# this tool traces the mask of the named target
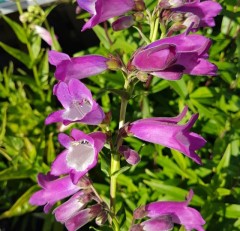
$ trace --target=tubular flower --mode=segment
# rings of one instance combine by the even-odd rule
[[[214,17],[215,17],[219,14],[222,9],[221,5],[218,3],[211,0],[204,1],[196,0],[189,0],[191,1],[186,1],[182,6],[171,9],[176,12],[188,12],[192,13],[198,17],[200,21],[198,28],[199,27],[214,27],[215,25]]]
[[[75,231],[79,229],[89,222],[95,218],[96,218],[96,223],[98,222],[97,220],[102,218],[102,214],[107,212],[103,211],[103,206],[100,204],[96,204],[84,209],[79,211],[74,215],[67,220],[65,221],[65,225],[68,231]],[[104,223],[106,221],[105,219]]]
[[[92,95],[89,89],[82,83],[76,79],[71,79],[68,83],[62,82],[58,83],[54,88],[54,92],[64,108],[65,109],[54,112],[47,117],[44,124],[48,124],[56,122],[63,122],[64,125],[74,122],[79,122],[92,125],[96,125],[102,122],[105,116],[103,111],[99,105],[93,100]]]
[[[190,158],[197,163],[201,165],[201,160],[199,156],[194,152],[204,146],[206,142],[203,137],[197,134],[189,131],[194,124],[198,117],[198,114],[194,114],[186,124],[182,125],[176,124],[181,121],[184,116],[185,116],[187,111],[187,107],[185,107],[181,114],[176,117],[170,118],[152,117],[154,118],[141,119],[129,124],[127,128],[127,132],[140,139],[150,142],[158,144],[177,150],[181,152]]]
[[[153,202],[146,205],[140,207],[135,210],[133,215],[135,219],[141,219],[145,217],[152,218],[146,221],[149,223],[143,222],[139,225],[144,228],[145,226],[150,227],[158,227],[159,229],[153,229],[152,230],[171,230],[171,222],[178,224],[183,225],[187,231],[190,231],[194,229],[198,231],[204,231],[203,226],[205,222],[200,213],[195,209],[187,206],[191,200],[193,196],[193,192],[191,189],[186,201],[181,202],[169,201],[165,201]],[[148,228],[143,230],[150,231],[151,229]],[[159,227],[164,227],[167,229],[161,229]]]
[[[71,132],[71,137],[61,132],[58,137],[59,142],[67,149],[60,154],[59,154],[53,163],[51,169],[51,174],[58,176],[64,174],[69,174],[74,184],[77,184],[80,179],[91,169],[97,164],[98,158],[98,154],[103,147],[106,140],[106,135],[101,132],[94,132],[87,135],[81,131],[74,128]]]
[[[98,74],[104,71],[108,68],[106,63],[108,59],[100,55],[87,55],[79,57],[76,57],[70,58],[67,54],[51,50],[48,54],[50,64],[56,66],[56,70],[54,74],[56,78],[57,79],[61,81],[67,82],[71,79],[73,78],[77,79],[81,79]]]
[[[146,72],[161,78],[169,80],[177,80],[181,78],[184,73],[194,75],[215,75],[217,70],[216,66],[207,60],[208,56],[207,53],[211,45],[211,40],[203,36],[194,34],[188,35],[184,34],[180,34],[172,37],[169,37],[155,41],[147,46],[140,49],[134,54],[131,64],[138,70],[142,72]]]
[[[55,177],[50,174],[46,175],[39,173],[38,176],[38,183],[42,188],[42,190],[40,190],[34,193],[29,200],[30,204],[39,206],[41,205],[45,205],[44,208],[44,213],[48,213],[52,207],[56,202],[74,194],[80,190],[80,186],[73,184],[69,176],[67,176],[60,178]]]
[[[131,231],[151,231],[155,230],[162,231],[168,231],[172,230],[174,226],[172,220],[170,216],[160,216],[158,217],[149,219],[139,224],[133,225],[130,230]]]
[[[92,15],[91,19],[83,26],[82,31],[93,27],[98,24],[107,20],[114,17],[119,16],[133,9],[134,5],[135,5],[133,0],[77,0],[78,4],[80,7],[88,12]]]

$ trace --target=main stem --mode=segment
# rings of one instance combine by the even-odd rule
[[[110,192],[110,207],[113,214],[115,215],[116,209],[116,198],[117,180],[117,174],[113,174],[120,170],[120,154],[118,153],[118,149],[122,144],[123,140],[124,139],[120,138],[117,143],[116,151],[113,152],[111,156],[111,173]],[[121,102],[120,112],[119,123],[119,130],[125,123],[125,118],[128,101],[128,99],[123,96],[122,95]],[[128,84],[128,80],[126,80],[124,88],[126,90],[128,90],[129,85]],[[117,229],[118,228],[114,229],[117,230]]]

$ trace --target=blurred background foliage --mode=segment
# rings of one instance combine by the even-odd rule
[[[118,207],[123,226],[121,230],[127,230],[131,222],[132,212],[136,207],[157,200],[184,200],[189,189],[193,189],[195,193],[191,205],[199,210],[206,221],[206,230],[236,231],[240,229],[240,177],[239,173],[240,165],[240,60],[240,0],[220,0],[223,7],[221,14],[216,19],[216,27],[203,29],[200,33],[212,39],[213,44],[210,51],[210,60],[219,67],[219,75],[214,77],[198,76],[184,76],[180,81],[170,82],[154,77],[150,85],[139,82],[128,108],[126,121],[133,121],[139,118],[154,116],[176,116],[186,104],[189,108],[188,119],[192,113],[199,113],[199,118],[193,130],[201,135],[208,141],[207,145],[198,152],[202,159],[203,165],[199,166],[178,152],[161,146],[142,142],[132,137],[126,138],[124,142],[139,152],[142,159],[138,166],[129,168],[125,173],[124,162],[122,172],[118,178]],[[2,41],[0,36],[0,47],[22,65],[15,66],[15,61],[11,61],[0,72],[0,185],[1,189],[0,202],[0,230],[60,231],[65,229],[62,225],[54,221],[54,216],[42,213],[42,208],[37,208],[29,205],[28,200],[32,193],[40,188],[36,185],[36,176],[38,172],[46,173],[55,157],[62,149],[57,141],[57,135],[63,128],[58,124],[44,126],[44,120],[48,114],[57,109],[60,105],[52,94],[52,88],[56,81],[53,76],[54,69],[48,65],[47,51],[50,49],[33,30],[33,25],[40,25],[46,27],[54,36],[54,29],[48,22],[48,17],[57,5],[55,4],[43,9],[38,6],[31,9],[36,17],[29,18],[22,23],[7,16],[2,16],[0,20],[4,20],[22,45],[21,49],[13,47]],[[108,23],[104,23],[104,27],[98,26],[93,28],[95,35],[91,34],[97,42],[95,46],[87,47],[83,49],[73,51],[75,56],[86,54],[121,55],[126,63],[133,53],[139,46],[144,44],[137,30],[133,28],[119,32],[113,32]],[[109,72],[82,80],[93,92],[95,97],[102,106],[105,112],[112,112],[111,130],[117,129],[120,99],[115,89],[121,90],[123,86],[123,79],[120,72]],[[89,172],[99,193],[107,200],[109,193],[108,163],[109,159],[109,152],[106,147],[100,155],[98,167]],[[76,16],[76,23],[82,24],[88,14],[82,12]],[[87,132],[91,132],[94,128],[79,124],[79,128]],[[56,40],[52,48],[61,51],[61,43]],[[151,9],[157,2],[152,0],[146,0],[147,6]],[[23,15],[22,8],[18,5],[20,14]],[[173,230],[184,230],[181,226]],[[66,5],[73,5],[70,1]],[[69,53],[66,48],[63,52]],[[78,37],[80,44],[82,38]]]

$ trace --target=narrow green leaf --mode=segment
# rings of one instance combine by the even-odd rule
[[[7,218],[15,216],[17,216],[25,214],[25,213],[33,211],[36,207],[35,206],[31,206],[28,201],[33,193],[39,189],[39,186],[37,185],[35,185],[30,188],[21,196],[18,199],[9,210],[6,211],[0,215],[0,219]]]
[[[144,182],[155,190],[157,190],[156,189],[165,194],[169,197],[177,201],[184,201],[184,199],[188,193],[188,191],[186,190],[184,190],[175,186],[172,186],[168,185],[164,182],[162,182],[158,180],[154,180],[150,181],[144,180]],[[200,206],[204,203],[203,199],[196,195],[195,194],[191,202],[192,205]]]
[[[20,41],[25,44],[26,44],[28,40],[27,37],[26,33],[21,25],[12,20],[8,17],[4,15],[1,15],[3,18],[8,24],[12,29],[16,35],[19,41]]]
[[[98,25],[96,25],[96,26],[92,28],[95,33],[103,45],[106,49],[110,49],[110,44],[104,29]]]
[[[216,169],[216,172],[219,173],[220,173],[220,172],[223,168],[227,168],[229,166],[231,155],[231,144],[229,144],[226,149],[224,154]]]
[[[31,66],[31,62],[29,56],[25,53],[19,50],[9,46],[1,42],[0,41],[0,46],[9,54],[11,55],[18,60],[23,63],[26,67],[30,68]]]
[[[36,172],[30,165],[29,168],[26,168],[22,167],[18,169],[13,168],[15,167],[10,167],[0,172],[0,181],[10,180],[17,179],[21,179],[32,178],[30,177],[35,176]]]
[[[184,80],[184,78],[181,79],[177,81],[168,81],[168,83],[180,97],[184,99],[188,94],[188,92],[186,84]]]

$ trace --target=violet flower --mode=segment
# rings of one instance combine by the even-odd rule
[[[61,132],[58,137],[59,142],[66,148],[62,153],[58,155],[52,165],[51,170],[51,174],[58,176],[64,174],[69,174],[74,184],[77,184],[81,177],[82,177],[91,169],[97,164],[98,158],[98,154],[103,147],[106,140],[106,135],[101,132],[94,132],[87,135],[81,131],[74,128],[71,132],[71,137]]]
[[[91,201],[92,194],[88,193],[85,193],[84,190],[83,190],[76,193],[68,200],[53,210],[53,212],[55,215],[56,220],[59,222],[64,223],[72,217],[81,210],[85,208],[89,201]]]
[[[75,122],[79,122],[91,125],[96,125],[102,122],[105,117],[104,113],[100,106],[93,100],[92,95],[89,89],[82,83],[76,79],[71,79],[68,83],[62,82],[58,83],[54,88],[54,93],[64,108],[64,109],[52,113],[46,118],[45,123],[46,124],[57,122],[63,122],[64,125],[68,125],[70,123]]]
[[[100,55],[87,55],[79,57],[76,57],[70,58],[67,54],[51,50],[53,51],[48,51],[50,65],[51,64],[55,66],[56,66],[56,70],[54,74],[56,78],[57,79],[61,81],[67,82],[71,79],[73,78],[77,79],[81,79],[98,74],[102,72],[108,68],[106,63],[108,59]]]
[[[176,12],[190,12],[197,16],[198,16],[199,20],[200,20],[199,27],[214,27],[215,25],[214,17],[215,17],[219,14],[222,9],[221,5],[218,3],[214,1],[210,0],[205,1],[195,0],[189,0],[191,1],[186,1],[185,3],[178,7],[173,8],[172,10]]]
[[[131,134],[136,137],[145,141],[146,141],[158,144],[177,150],[181,152],[190,158],[197,163],[201,165],[201,160],[199,156],[194,152],[204,146],[206,142],[203,137],[197,134],[190,131],[191,128],[194,124],[198,117],[198,114],[194,114],[187,123],[182,125],[176,124],[181,121],[187,112],[187,107],[185,107],[181,114],[176,117],[171,118],[165,117],[157,117],[142,119],[136,121],[129,124],[127,128],[127,131],[129,135]]]
[[[39,173],[38,176],[38,183],[42,188],[42,189],[34,193],[31,197],[29,201],[30,204],[39,206],[41,205],[45,205],[44,208],[44,213],[48,213],[52,207],[56,202],[65,198],[72,195],[80,190],[80,186],[73,184],[69,176],[67,176],[60,178],[55,177],[50,174],[46,175]]]
[[[82,31],[94,27],[94,26],[111,18],[122,15],[127,12],[133,9],[134,5],[134,0],[77,0],[79,6],[83,9],[89,12],[92,16],[90,20],[83,26]]]
[[[131,15],[127,16],[123,16],[119,18],[115,21],[112,23],[112,27],[114,31],[118,31],[129,28],[130,27],[134,24],[134,17]]]
[[[181,202],[169,201],[162,201],[150,203],[144,206],[142,206],[138,208],[134,211],[134,217],[135,219],[139,219],[143,218],[147,216],[148,217],[152,219],[148,220],[149,224],[147,225],[154,225],[154,222],[155,223],[157,227],[157,223],[155,219],[160,219],[161,222],[161,217],[165,222],[167,216],[171,219],[173,223],[179,224],[184,226],[187,231],[190,231],[194,229],[198,231],[204,231],[203,227],[202,227],[205,223],[205,222],[201,215],[196,209],[189,207],[188,206],[188,205],[191,200],[193,196],[193,192],[191,189],[187,197],[186,201]],[[170,222],[166,222],[166,228],[168,224],[170,227]],[[140,224],[140,225],[144,227],[145,226],[144,222]],[[164,223],[159,223],[159,227],[160,225],[164,225]],[[149,230],[150,231],[150,229],[142,229],[147,231]],[[156,230],[163,230],[161,229],[153,229]]]
[[[68,231],[75,231],[79,229],[89,222],[93,220],[94,218],[98,219],[98,217],[102,217],[103,212],[105,215],[106,213],[107,212],[103,211],[103,206],[100,204],[96,204],[84,209],[79,211],[74,215],[67,220],[65,221],[65,225]]]
[[[169,80],[177,80],[181,78],[184,73],[194,75],[215,75],[217,70],[216,66],[207,60],[208,56],[207,53],[211,45],[211,40],[201,35],[194,34],[188,35],[184,34],[180,34],[172,37],[163,38],[152,43],[147,46],[140,49],[134,54],[132,61],[132,65],[136,67],[136,69],[142,72],[146,72],[161,78]]]
[[[161,231],[169,231],[173,229],[174,225],[170,216],[160,216],[158,217],[149,219],[139,224],[137,224],[133,225],[130,229],[130,231],[152,231],[156,230]]]

